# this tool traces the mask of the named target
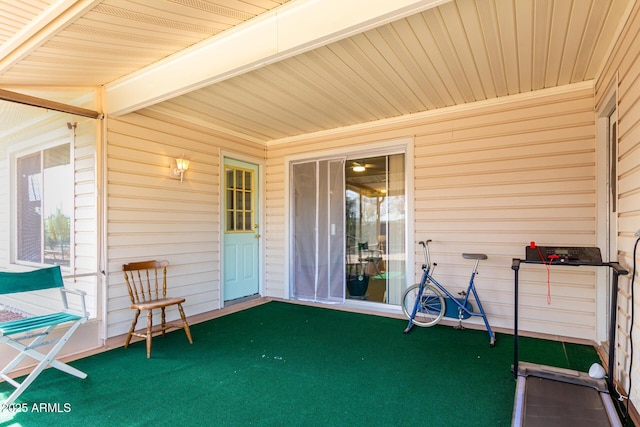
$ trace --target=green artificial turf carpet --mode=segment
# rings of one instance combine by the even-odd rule
[[[408,334],[402,334],[407,321],[389,318],[279,302],[269,303],[192,326],[193,344],[189,345],[182,329],[153,339],[152,359],[146,359],[144,341],[76,361],[71,364],[89,375],[81,380],[53,369],[44,371],[15,403],[12,411],[0,411],[0,425],[5,426],[183,426],[417,426],[510,426],[516,384],[510,369],[513,362],[513,336],[498,334],[496,347],[490,348],[486,331],[456,330],[448,326],[416,327]],[[520,360],[586,371],[598,359],[592,347],[520,337]],[[13,389],[3,382],[0,386],[0,403]]]

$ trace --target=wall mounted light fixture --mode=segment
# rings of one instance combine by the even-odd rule
[[[183,183],[184,173],[188,170],[190,162],[189,160],[184,159],[184,157],[178,157],[180,158],[176,158],[175,168],[173,170],[173,175],[180,178],[180,182]]]

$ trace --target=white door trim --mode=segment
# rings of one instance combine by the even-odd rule
[[[616,77],[602,98],[603,102],[596,112],[596,197],[597,215],[596,228],[596,237],[597,245],[601,250],[604,262],[617,261],[617,259],[609,259],[616,254],[609,254],[609,221],[616,218],[610,218],[608,198],[608,188],[607,184],[609,172],[609,116],[618,105],[617,92],[618,83]],[[610,288],[610,278],[611,274],[609,269],[598,268],[596,272],[596,283],[598,284],[596,292],[596,342],[599,344],[609,339],[608,319],[610,315],[609,311],[607,293]]]

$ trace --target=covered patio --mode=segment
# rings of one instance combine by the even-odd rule
[[[422,256],[418,241],[431,238],[439,276],[455,290],[464,288],[469,275],[462,252],[486,252],[477,285],[492,325],[504,335],[514,330],[512,258],[523,257],[527,244],[599,247],[606,261],[617,261],[631,272],[636,259],[633,248],[640,225],[640,88],[640,6],[636,0],[589,0],[585,2],[498,0],[305,1],[200,2],[111,0],[42,2],[8,0],[0,8],[0,270],[23,271],[60,264],[67,285],[86,291],[90,317],[64,349],[71,359],[123,345],[133,315],[121,265],[151,259],[168,260],[171,292],[186,299],[184,310],[194,325],[251,301],[274,300],[325,306],[393,318],[403,317],[398,301],[403,290],[420,279]],[[533,266],[521,275],[520,332],[525,335],[594,346],[606,367],[610,335],[611,277],[597,268],[555,269]],[[639,274],[621,277],[617,311],[615,372],[609,372],[634,413],[638,403],[633,308],[633,281]],[[2,315],[39,315],[49,310],[49,296],[1,298]],[[354,299],[348,289],[349,269],[355,266],[378,278],[381,291]],[[350,191],[359,198],[356,218],[348,218]],[[372,173],[377,159],[385,159],[384,174]],[[365,166],[368,181],[353,174],[357,165]],[[366,216],[365,204],[375,202],[375,215]],[[176,310],[168,311],[170,321],[179,317]],[[469,329],[483,328],[471,319]],[[12,355],[2,352],[0,363]]]

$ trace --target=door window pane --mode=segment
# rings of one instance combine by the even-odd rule
[[[254,206],[252,205],[254,184],[253,181],[255,179],[253,171],[231,166],[227,166],[225,171],[226,215],[226,232],[252,232],[255,212]]]

